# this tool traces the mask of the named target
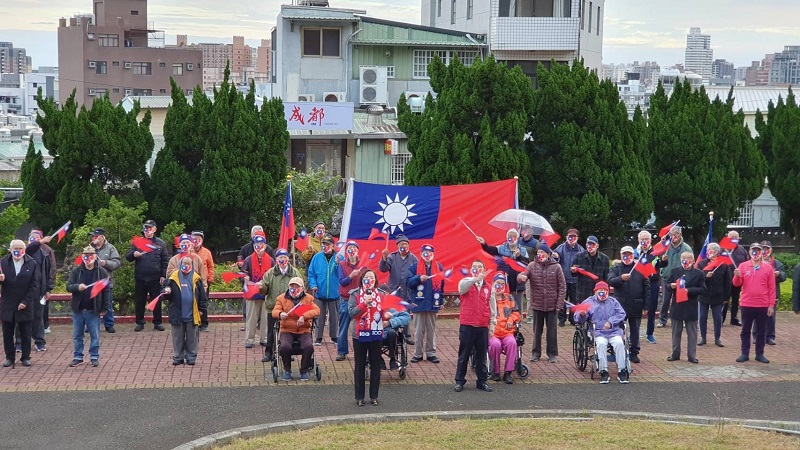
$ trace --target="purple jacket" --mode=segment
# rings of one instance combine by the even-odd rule
[[[575,313],[575,323],[583,323],[588,319],[594,324],[595,328],[594,335],[609,338],[616,336],[623,336],[623,331],[621,325],[624,321],[626,317],[624,309],[615,298],[609,296],[606,300],[601,302],[593,295],[582,302],[582,304],[589,304],[591,305],[585,317]],[[610,322],[613,326],[607,330],[603,328],[606,322]]]

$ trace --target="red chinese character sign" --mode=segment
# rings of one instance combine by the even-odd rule
[[[284,109],[288,130],[353,130],[353,125],[354,107],[353,103],[319,102],[284,102]]]

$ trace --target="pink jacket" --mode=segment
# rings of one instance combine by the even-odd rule
[[[759,267],[755,269],[751,260],[744,262],[737,267],[740,272],[740,276],[734,276],[732,282],[733,286],[741,287],[740,307],[760,307],[764,308],[776,305],[776,292],[775,277],[773,269],[770,264],[762,262]]]

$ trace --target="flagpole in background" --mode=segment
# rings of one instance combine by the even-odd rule
[[[295,234],[295,227],[291,187],[291,175],[287,175],[287,187],[286,196],[282,211],[282,221],[278,244],[278,248],[289,249],[289,245]],[[296,256],[292,257],[296,260]]]

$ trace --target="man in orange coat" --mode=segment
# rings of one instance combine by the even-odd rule
[[[501,272],[494,276],[492,289],[496,304],[496,317],[494,329],[488,343],[488,351],[493,370],[492,381],[500,381],[500,367],[501,353],[506,353],[505,370],[503,381],[507,384],[513,384],[511,374],[514,370],[518,352],[515,334],[516,325],[520,322],[521,318],[519,307],[512,296],[506,290],[506,281],[505,274]]]
[[[300,368],[300,381],[309,381],[309,371],[314,350],[311,334],[311,328],[312,320],[320,315],[320,308],[315,304],[313,296],[305,292],[303,278],[295,277],[289,281],[289,287],[286,293],[279,295],[272,313],[273,318],[280,319],[279,352],[284,368],[283,381],[291,381],[292,377],[291,368],[291,358],[292,342],[296,337],[301,344],[302,356]],[[304,311],[298,314],[297,310]]]
[[[194,249],[197,255],[202,259],[204,266],[207,279],[206,292],[208,298],[209,291],[208,286],[212,284],[215,280],[215,268],[212,253],[204,245],[204,232],[199,230],[197,231],[192,231],[192,237],[194,241]],[[201,312],[201,322],[200,331],[205,332],[209,332],[208,327],[209,323],[207,310]]]

